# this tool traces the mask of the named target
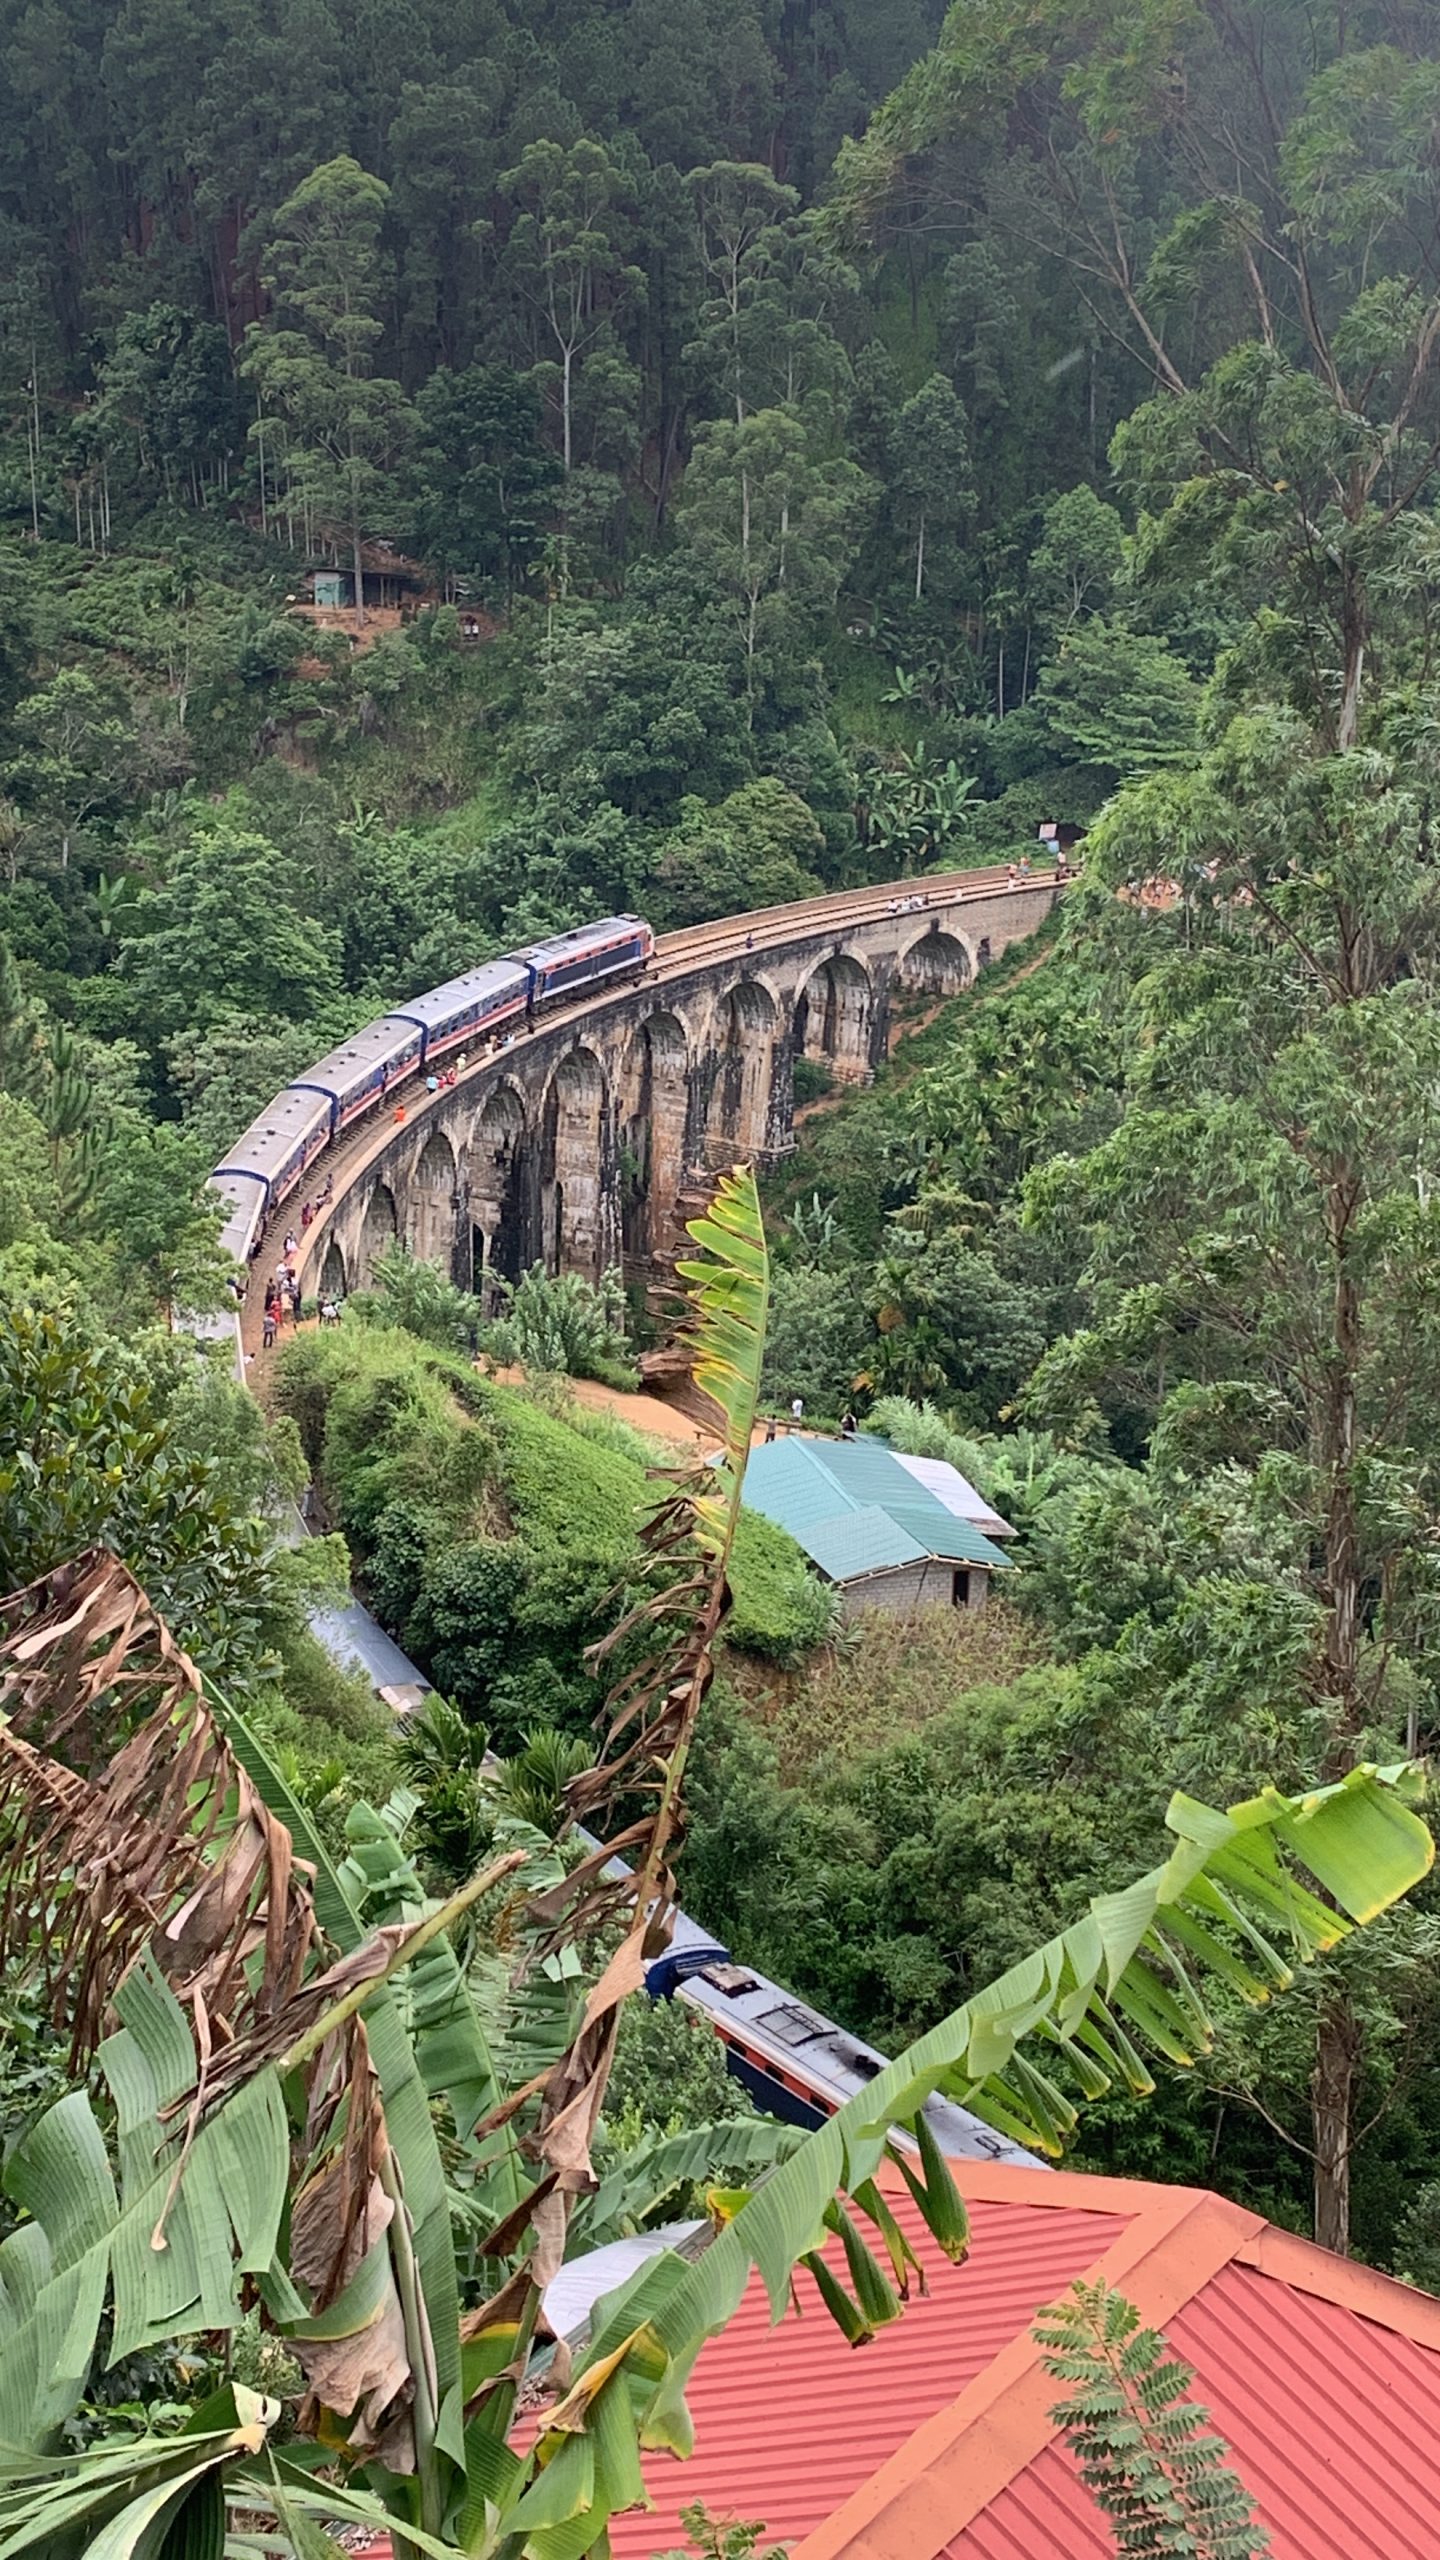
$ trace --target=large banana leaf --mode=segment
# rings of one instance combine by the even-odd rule
[[[753,2268],[760,2271],[778,2319],[802,2263],[851,2339],[863,2339],[900,2312],[907,2265],[902,2241],[873,2180],[897,2130],[911,2132],[919,2151],[899,2159],[930,2233],[952,2259],[968,2246],[963,2203],[919,2109],[938,2090],[1052,2153],[1076,2122],[1077,2104],[1120,2082],[1141,2095],[1152,2087],[1146,2052],[1184,2063],[1205,2049],[1213,2032],[1200,1987],[1206,1975],[1257,2003],[1285,1990],[1294,1971],[1391,1906],[1429,1871],[1435,1847],[1414,1807],[1422,1782],[1414,1769],[1364,1767],[1302,1799],[1269,1791],[1222,1814],[1177,1795],[1166,1817],[1177,1843],[1165,1863],[1120,1892],[1095,1899],[1087,1915],[1008,1972],[885,2069],[753,2193],[696,2262],[662,2256],[613,2299],[538,2450],[539,2470],[506,2525],[527,2531],[532,2560],[576,2560],[600,2538],[608,2514],[634,2498],[639,2445],[689,2449],[683,2388],[699,2350],[735,2312]],[[817,2254],[827,2230],[841,2235],[851,2282],[847,2291]],[[889,2273],[837,2199],[843,2196],[874,2226]]]
[[[620,2156],[600,2180],[596,2191],[577,2206],[571,2243],[591,2250],[642,2226],[678,2189],[715,2179],[720,2170],[753,2173],[769,2169],[793,2152],[805,2137],[799,2129],[767,2116],[713,2120],[672,2135],[653,2137]]]
[[[237,2386],[223,2391],[179,2435],[130,2437],[102,2441],[77,2454],[41,2460],[0,2452],[0,2560],[18,2560],[22,2553],[43,2552],[46,2560],[79,2560],[80,2554],[102,2555],[102,2560],[128,2560],[157,2548],[155,2537],[170,2529],[176,2552],[218,2549],[224,2520],[224,2480],[236,2464],[262,2455],[281,2405]]]
[[[476,1959],[467,1971],[448,1937],[437,1938],[397,1981],[393,1991],[426,2094],[450,2114],[455,2146],[449,2174],[462,2180],[474,2212],[511,2213],[531,2185],[514,2120],[502,2123],[483,2146],[473,2141],[475,2127],[496,2115],[511,2092],[551,2066],[573,2034],[582,1970],[574,1950],[516,1972],[531,1950],[522,1918],[510,1926],[507,1955]],[[414,1923],[432,1906],[404,1843],[404,1829],[413,1799],[401,1796],[379,1811],[360,1803],[347,1816],[347,1855],[336,1876],[362,1938],[377,1928]],[[502,1819],[493,1835],[496,1851],[523,1848],[526,1859],[507,1889],[515,1897],[550,1890],[563,1875],[563,1864],[549,1839],[523,1822]]]
[[[728,1556],[760,1394],[768,1309],[769,1280],[768,1259],[754,1174],[747,1166],[721,1175],[706,1214],[688,1224],[687,1233],[702,1250],[701,1257],[676,1263],[690,1300],[694,1382],[715,1406],[724,1426],[723,1451],[714,1492],[700,1493],[695,1502],[697,1538],[722,1555]]]
[[[130,1911],[119,2029],[100,2055],[116,2102],[121,2175],[118,2193],[95,2115],[80,2094],[44,2119],[13,2159],[9,2183],[30,2217],[0,2255],[0,2405],[11,2442],[32,2443],[68,2414],[88,2368],[106,2296],[115,2302],[115,2352],[235,2322],[239,2272],[254,2276],[272,2317],[312,2359],[390,2320],[390,2379],[410,2379],[419,2523],[432,2531],[458,2509],[474,2517],[507,2475],[497,2339],[517,2376],[527,2357],[543,2277],[558,2256],[603,2089],[620,2005],[671,1902],[666,1856],[689,1734],[709,1673],[759,1376],[764,1314],[764,1250],[753,1180],[739,1173],[721,1185],[716,1219],[697,1222],[691,1298],[693,1354],[725,1422],[722,1469],[668,1503],[649,1540],[664,1586],[647,1616],[658,1640],[649,1658],[611,1694],[612,1718],[634,1736],[608,1758],[600,1792],[623,1793],[639,1756],[664,1774],[630,1890],[630,1928],[563,2055],[556,2056],[554,1993],[571,2000],[575,1935],[599,1916],[582,1908],[534,1965],[515,2022],[532,2047],[496,2054],[450,1946],[420,1923],[412,1983],[369,1979],[379,1959],[373,1926],[420,1919],[419,1883],[384,1817],[358,1817],[343,1869],[328,1859],[306,1811],[240,1716],[222,1706],[213,1718],[193,1674],[123,1567],[99,1554],[5,1605],[16,1622],[12,1678],[37,1733],[59,1706],[62,1724],[133,1674],[180,1702],[173,1734],[158,1714],[118,1770],[132,1837],[162,1861],[166,1890]],[[386,2238],[319,2296],[298,2288],[285,2261],[298,2155],[283,2082],[294,2060],[319,2052],[314,1999],[299,2044],[276,2046],[287,1999],[305,2000],[319,1981],[306,1918],[310,1897],[347,1989],[333,2022],[355,2026],[361,2002],[385,2116],[372,2167],[393,2208]],[[252,1883],[248,1904],[226,1881],[245,1872],[228,1846],[236,1806],[267,1845],[271,1897],[263,2013],[269,2050],[228,2039],[213,2057],[199,1999],[192,2016],[146,1950],[146,1931],[194,1878],[210,1879],[205,1998],[249,1979],[232,1953],[265,1910]],[[443,2100],[462,2145],[478,2117],[501,2217],[488,2245],[509,2257],[534,2229],[530,2249],[486,2319],[461,2324],[446,2172],[435,2112]],[[11,1791],[42,1910],[42,1852],[58,1875],[77,1819],[102,1841],[117,1780],[102,1758],[91,1777],[56,1779],[40,1830],[25,1827],[24,1773]],[[510,2132],[515,2062],[536,2062],[540,2172],[521,2159]],[[97,2015],[117,1977],[98,1904],[90,1928]],[[77,1638],[76,1587],[93,1617]],[[314,1883],[297,1886],[291,1842]],[[327,2119],[354,2128],[353,2102]],[[534,1932],[554,1926],[537,1897]]]
[[[437,2120],[442,2106],[464,2138],[502,2106],[510,2091],[449,1938],[434,1937],[401,1979],[371,1995],[365,2007],[366,2027],[413,2238],[416,2281],[433,2377],[433,2397],[424,2431],[417,2421],[425,2524],[435,2530],[466,2496],[467,2465],[460,2301],[451,2194]],[[427,1906],[420,1882],[402,1844],[395,1816],[356,1806],[347,1823],[347,1859],[337,1867],[306,1810],[237,1711],[219,1708],[230,1745],[268,1807],[291,1830],[298,1854],[313,1867],[315,1910],[328,1938],[348,1955],[364,1946],[377,1921],[414,1921]],[[486,2143],[483,2164],[494,2181],[489,2211],[513,2213],[533,2181],[507,2128]]]
[[[193,2136],[173,2200],[178,2144],[152,2145],[148,2175],[141,2168],[137,2133],[140,2090],[171,2079],[166,2047],[188,2038],[184,2016],[165,1986],[152,1978],[145,2002],[151,2016],[132,2037],[111,2040],[112,2087],[132,2165],[117,2197],[99,2124],[86,2094],[75,2091],[41,2116],[7,2163],[5,2188],[29,2217],[0,2244],[0,2442],[11,2448],[41,2445],[76,2407],[91,2363],[107,2291],[113,2294],[113,2355],[118,2356],[200,2331],[224,2331],[239,2322],[236,2268],[264,2277],[274,2260],[290,2177],[290,2139],[282,2093],[272,2072],[250,2081]]]
[[[467,2134],[509,2094],[449,1938],[438,1936],[400,1980],[373,1995],[366,2005],[366,2026],[413,2236],[416,2271],[433,2353],[436,2388],[433,2421],[435,2455],[453,2467],[448,2489],[440,2493],[440,2513],[456,2493],[464,2471],[459,2291],[447,2176],[435,2109],[444,2105],[457,2132]],[[216,1703],[228,1740],[265,1804],[290,1829],[298,1854],[313,1869],[315,1910],[328,1938],[345,1954],[358,1953],[379,1923],[414,1922],[429,1905],[400,1837],[395,1816],[357,1805],[347,1821],[347,1858],[337,1867],[306,1810],[243,1717],[233,1708]],[[486,2154],[498,2178],[496,2201],[512,2210],[527,2182],[513,2144],[506,2142]]]
[[[453,2547],[400,2520],[367,2494],[328,2485],[320,2489],[269,2443],[282,2406],[237,2384],[224,2386],[177,2435],[110,2437],[77,2452],[43,2458],[0,2452],[0,2560],[43,2554],[43,2560],[221,2560],[254,2560],[259,2551],[294,2554],[294,2560],[334,2560],[336,2547],[320,2520],[391,2535],[401,2557],[418,2550],[430,2560],[453,2560]]]

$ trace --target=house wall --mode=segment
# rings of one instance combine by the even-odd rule
[[[910,1614],[922,1608],[952,1606],[954,1565],[929,1559],[924,1563],[870,1576],[841,1587],[842,1607],[847,1618],[869,1608],[881,1608],[897,1614]],[[979,1610],[985,1606],[989,1579],[987,1568],[967,1567],[970,1577],[969,1608]]]

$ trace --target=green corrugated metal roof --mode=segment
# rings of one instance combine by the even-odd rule
[[[823,1443],[792,1436],[752,1449],[747,1470],[744,1503],[781,1525],[832,1580],[845,1581],[933,1557],[1005,1571],[1011,1560],[976,1528],[952,1514],[896,1461],[890,1450],[875,1439]]]
[[[978,1529],[950,1513],[930,1496],[920,1504],[885,1504],[886,1513],[916,1539],[923,1541],[926,1553],[949,1560],[982,1564],[992,1569],[1009,1569],[1012,1561]]]
[[[861,1505],[851,1501],[828,1468],[816,1463],[810,1454],[817,1444],[793,1436],[752,1449],[745,1480],[745,1501],[787,1529],[803,1546],[807,1527]]]
[[[878,1572],[928,1561],[928,1549],[918,1544],[888,1512],[876,1505],[844,1511],[812,1525],[801,1542],[814,1563],[834,1582],[847,1582]]]

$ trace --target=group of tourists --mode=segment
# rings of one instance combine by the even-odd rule
[[[468,1056],[464,1052],[450,1067],[442,1071],[430,1074],[425,1081],[425,1090],[428,1096],[432,1096],[442,1090],[448,1090],[454,1087],[468,1063]],[[393,1117],[395,1124],[403,1124],[407,1115],[406,1105],[402,1102],[395,1106]],[[388,1078],[388,1070],[382,1083],[382,1093]]]
[[[284,1236],[283,1255],[267,1282],[262,1324],[262,1349],[273,1348],[287,1316],[297,1329],[301,1320],[303,1295],[298,1269],[299,1239],[292,1229]],[[333,1191],[333,1175],[318,1200],[305,1200],[299,1216],[302,1234],[312,1223],[318,1209],[328,1201]],[[340,1301],[330,1296],[320,1301],[319,1318],[322,1325],[340,1322]]]
[[[262,1323],[262,1349],[272,1349],[287,1317],[297,1329],[301,1320],[303,1300],[301,1282],[295,1266],[296,1238],[288,1234],[285,1241],[285,1258],[276,1268],[267,1284]],[[342,1302],[339,1297],[332,1295],[321,1299],[317,1307],[320,1326],[337,1325],[341,1322]]]
[[[1041,845],[1053,856],[1054,880],[1057,885],[1066,885],[1075,866],[1070,859],[1066,847],[1057,841],[1054,828],[1041,828]],[[1013,858],[1006,863],[1006,885],[1012,889],[1029,881],[1032,875],[1032,864],[1028,851],[1023,851],[1017,860]]]
[[[298,1327],[302,1302],[301,1284],[294,1263],[295,1239],[287,1236],[285,1260],[278,1265],[267,1283],[262,1326],[262,1347],[267,1350],[273,1348],[286,1316]]]

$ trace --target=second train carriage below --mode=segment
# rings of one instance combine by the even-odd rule
[[[276,1097],[222,1162],[212,1178],[223,1186],[227,1177],[256,1177],[263,1186],[262,1216],[286,1197],[330,1140],[333,1099],[314,1089],[294,1085]]]
[[[747,1965],[734,1963],[728,1950],[682,1912],[676,1913],[670,1946],[646,1968],[646,1987],[652,1998],[675,1997],[702,2011],[723,2045],[730,2072],[766,2112],[806,2128],[819,2126],[888,2067],[886,2057]],[[951,2158],[979,2158],[1042,2170],[1046,2163],[964,2106],[937,2094],[925,2101],[924,2115],[943,2152]]]
[[[225,1205],[226,1215],[217,1240],[221,1250],[243,1268],[248,1261],[260,1231],[267,1199],[268,1186],[264,1174],[248,1169],[221,1169],[210,1179]]]
[[[369,1024],[315,1063],[289,1090],[293,1092],[313,1092],[325,1097],[330,1106],[329,1135],[334,1136],[352,1123],[387,1093],[390,1086],[415,1071],[422,1062],[423,1031],[414,1022],[391,1016]]]

